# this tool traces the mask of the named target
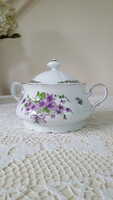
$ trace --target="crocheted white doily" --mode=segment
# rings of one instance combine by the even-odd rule
[[[107,100],[96,109],[93,114],[88,120],[87,126],[78,131],[74,132],[58,134],[46,133],[37,133],[37,132],[25,129],[20,118],[16,115],[15,111],[17,103],[10,97],[1,97],[0,100],[0,200],[113,200],[113,97],[108,97]]]

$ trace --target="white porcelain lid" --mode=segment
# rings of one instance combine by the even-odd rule
[[[37,82],[45,84],[50,84],[65,83],[76,83],[80,81],[75,80],[75,78],[68,74],[57,69],[60,67],[60,63],[55,59],[53,59],[46,65],[50,68],[52,69],[48,71],[46,71],[38,75],[34,78],[33,77],[32,82]]]

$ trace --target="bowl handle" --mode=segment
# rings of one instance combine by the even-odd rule
[[[22,101],[23,96],[22,91],[23,91],[23,87],[22,83],[17,82],[13,82],[15,83],[12,83],[11,88],[11,93],[14,98],[19,102],[21,99]],[[19,90],[17,93],[18,88]]]
[[[108,95],[108,91],[107,87],[103,84],[99,83],[95,84],[90,88],[88,95],[88,97],[93,96],[93,89],[97,87],[98,87],[98,86],[103,88],[104,92],[103,98],[99,101],[97,101],[93,104],[95,105],[91,105],[93,106],[93,110],[94,110],[96,106],[100,105],[107,97]]]

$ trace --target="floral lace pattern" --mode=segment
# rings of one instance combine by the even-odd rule
[[[113,105],[113,97],[108,97],[108,99],[94,111],[93,115],[87,120],[87,126],[78,131],[74,132],[58,134],[44,133],[38,133],[35,131],[25,129],[22,123],[22,120],[17,117],[15,111],[17,104],[11,97],[1,97],[0,100],[0,200],[43,200],[109,200],[113,200]],[[98,96],[96,99],[102,98]]]

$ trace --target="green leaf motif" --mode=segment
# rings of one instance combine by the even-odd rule
[[[78,103],[78,104],[82,105],[83,104],[83,100],[78,97],[76,97],[76,99]]]
[[[40,96],[40,100],[43,100],[46,96],[45,92],[41,92],[43,93],[40,93],[39,98]]]
[[[42,109],[42,112],[46,112],[49,113],[51,111],[46,107]]]
[[[62,98],[65,98],[64,94],[63,96],[62,94]]]
[[[31,99],[28,94],[27,98],[30,102],[31,100]]]
[[[25,103],[24,105],[25,109],[27,107],[27,103]]]
[[[75,99],[78,101],[81,99],[78,97]]]
[[[34,122],[39,124],[39,121],[38,120],[34,120],[36,121]]]
[[[34,103],[37,103],[41,100],[35,100]]]

